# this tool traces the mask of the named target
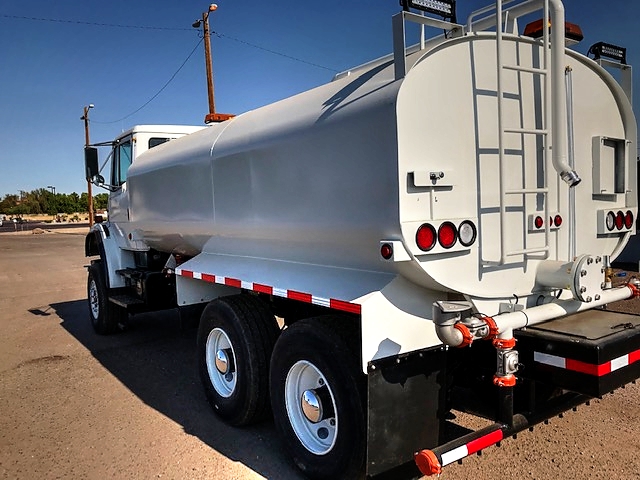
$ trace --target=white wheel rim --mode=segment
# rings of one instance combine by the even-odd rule
[[[221,373],[216,366],[216,355],[219,350],[230,349],[232,353],[233,365],[237,365],[236,360],[235,352],[227,334],[221,328],[215,328],[209,333],[206,344],[206,364],[210,380],[217,393],[226,398],[230,397],[233,393],[236,386],[237,376],[235,368],[225,374]]]
[[[97,320],[99,317],[99,298],[97,286],[95,280],[91,279],[89,290],[89,298],[90,308],[93,318]]]
[[[337,412],[334,395],[326,379],[319,369],[309,362],[302,360],[295,363],[288,372],[285,384],[285,401],[287,414],[294,432],[304,447],[313,454],[324,455],[331,451],[336,441],[338,430],[338,417],[337,413],[316,423],[309,421],[302,410],[301,403],[302,396],[305,391],[327,386],[330,396],[333,412]]]

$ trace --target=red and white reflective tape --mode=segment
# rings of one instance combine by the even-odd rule
[[[640,360],[640,349],[639,349],[601,364],[593,364],[576,360],[538,352],[534,352],[534,361],[547,365],[555,367],[599,377],[606,375],[619,369],[630,365]]]
[[[192,278],[211,283],[215,283],[253,291],[304,302],[356,314],[361,314],[361,305],[338,299],[318,297],[308,293],[287,289],[283,289],[267,285],[251,282],[243,281],[238,279],[177,268],[175,272],[177,275],[187,278]]]
[[[466,457],[495,444],[503,440],[503,430],[496,430],[477,439],[471,441],[466,444],[449,451],[441,454],[441,459],[443,467]]]
[[[441,453],[435,454],[440,449],[430,450],[422,450],[415,454],[414,460],[418,468],[422,474],[427,476],[436,475],[440,475],[443,467],[471,455],[500,442],[504,436],[503,430],[499,428],[479,437],[451,450]]]

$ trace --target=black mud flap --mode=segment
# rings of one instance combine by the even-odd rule
[[[640,316],[610,312],[603,310],[590,310],[523,329],[515,332],[520,359],[523,368],[518,372],[518,376],[593,397],[599,397],[640,377]]]
[[[435,447],[439,441],[441,425],[444,417],[445,393],[445,363],[446,353],[442,347],[374,361],[368,365],[368,431],[367,476],[378,479],[417,478],[419,473],[413,461],[413,453],[424,447]]]

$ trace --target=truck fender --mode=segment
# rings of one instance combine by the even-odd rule
[[[360,316],[362,327],[362,370],[366,374],[369,362],[440,345],[431,316],[433,302],[447,299],[446,293],[427,290],[393,274],[331,267],[248,257],[234,256],[203,252],[176,268],[176,278],[178,305],[182,306],[206,302],[223,295],[238,293],[239,289],[280,297],[290,301],[298,301]]]
[[[132,252],[120,248],[107,224],[95,224],[85,239],[85,256],[89,257],[94,256],[99,256],[105,270],[105,278],[107,282],[107,288],[117,288],[126,286],[124,277],[118,274],[117,271],[129,267],[135,267],[135,262]]]

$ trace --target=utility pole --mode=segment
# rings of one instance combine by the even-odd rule
[[[222,122],[235,116],[231,114],[221,114],[215,112],[214,88],[213,77],[212,52],[210,39],[209,14],[217,9],[217,4],[211,4],[206,12],[202,12],[202,18],[195,21],[192,26],[199,29],[202,24],[203,29],[203,33],[205,56],[205,61],[207,81],[208,99],[209,111],[204,120],[206,124]]]
[[[205,58],[207,82],[209,112],[209,116],[215,113],[214,89],[212,59],[210,35],[209,20],[209,13],[213,11],[218,7],[213,3],[206,12],[203,12],[203,27]],[[205,117],[205,121],[207,124],[207,117]]]
[[[90,104],[84,107],[83,111],[83,115],[80,120],[84,120],[85,140],[85,147],[88,147],[90,144],[89,131],[89,109],[94,108],[94,104]],[[89,179],[87,182],[88,203],[89,215],[89,225],[91,229],[93,222],[94,214],[93,209],[92,184]]]

